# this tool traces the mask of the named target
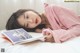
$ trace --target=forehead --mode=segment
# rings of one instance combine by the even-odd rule
[[[25,20],[25,16],[28,14],[31,14],[33,12],[31,11],[26,11],[26,12],[19,16],[17,20],[20,25],[24,25],[23,24]]]
[[[27,15],[25,14],[37,15],[37,13],[33,11],[27,11],[23,14]]]
[[[17,20],[20,25],[23,26],[24,20],[24,15],[20,15],[22,16],[19,16]]]

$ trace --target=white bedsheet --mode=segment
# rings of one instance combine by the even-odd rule
[[[5,52],[4,53],[80,53],[80,37],[77,37],[70,40],[66,42],[63,43],[49,43],[49,42],[40,42],[40,41],[36,41],[31,43],[22,44],[22,45],[12,45],[9,42],[5,41],[4,39],[0,38],[0,50],[1,50],[1,48],[4,48],[5,49]],[[35,33],[29,33],[34,35],[40,35]],[[0,52],[2,52],[0,51]],[[1,36],[1,35],[0,35]]]

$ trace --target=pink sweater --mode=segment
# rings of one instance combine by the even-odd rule
[[[78,15],[77,15],[73,12],[66,8],[58,6],[45,4],[45,14],[46,12],[45,16],[46,15],[48,20],[50,24],[53,29],[53,31],[52,29],[53,35],[55,42],[59,42],[57,43],[62,42],[63,42],[70,39],[75,37],[80,36],[80,20]]]

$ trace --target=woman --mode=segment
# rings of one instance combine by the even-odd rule
[[[45,41],[52,42],[63,42],[67,40],[80,35],[80,21],[79,16],[76,15],[76,14],[69,10],[65,8],[58,6],[45,4],[45,12],[41,15],[36,12],[32,10],[20,10],[14,13],[9,19],[7,23],[6,28],[7,29],[9,30],[10,29],[23,28],[28,31],[42,32],[43,33],[45,37]],[[42,29],[44,28],[49,28],[47,29]]]

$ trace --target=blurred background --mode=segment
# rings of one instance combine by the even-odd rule
[[[61,5],[63,6],[71,9],[79,15],[80,15],[80,2],[64,2],[64,0],[0,0],[0,30],[5,29],[5,26],[8,19],[11,15],[11,14],[19,9],[33,9],[39,12],[40,13],[44,11],[44,3],[52,4]]]

